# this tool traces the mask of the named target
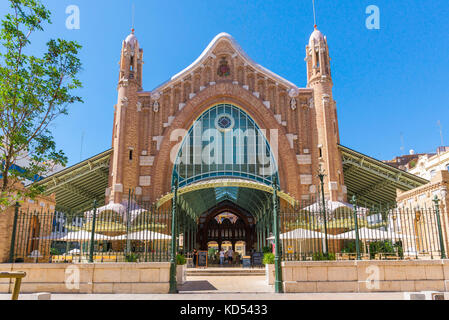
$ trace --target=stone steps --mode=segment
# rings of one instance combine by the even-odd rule
[[[240,268],[212,268],[198,269],[190,268],[186,270],[186,276],[265,276],[265,269],[259,268],[260,269]]]

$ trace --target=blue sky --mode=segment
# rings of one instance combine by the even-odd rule
[[[78,92],[86,103],[70,106],[70,115],[59,118],[52,127],[58,147],[64,150],[72,164],[101,152],[111,147],[113,107],[117,100],[116,90],[121,43],[130,32],[133,2],[136,8],[135,19],[136,35],[144,52],[144,89],[149,91],[183,69],[196,59],[217,33],[226,32],[232,35],[253,60],[301,87],[306,87],[305,46],[313,29],[312,0],[253,1],[237,0],[156,1],[142,0],[48,0],[43,2],[52,12],[53,25],[47,25],[45,33],[34,34],[32,52],[40,55],[46,40],[59,37],[77,41],[84,46],[81,55],[84,69],[80,77],[85,87]],[[433,152],[441,141],[437,121],[441,120],[445,144],[449,145],[449,18],[449,5],[447,0],[417,1],[382,0],[334,1],[317,0],[318,28],[327,36],[331,54],[334,86],[334,98],[337,102],[341,140],[341,144],[379,159],[390,159],[402,153],[401,133],[403,137],[404,153],[413,148],[416,152]],[[76,5],[80,7],[81,21],[80,30],[69,30],[64,26],[67,16],[65,12],[67,5]],[[380,8],[380,30],[368,30],[365,25],[366,9],[371,4]],[[2,18],[7,9],[7,1],[0,1],[0,14]],[[81,153],[81,138],[84,133],[84,141]]]

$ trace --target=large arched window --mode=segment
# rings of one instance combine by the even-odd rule
[[[173,174],[173,180],[177,178],[180,188],[200,180],[221,177],[234,177],[258,181],[268,185],[272,183],[274,176],[278,177],[276,161],[266,137],[266,132],[263,132],[245,111],[231,104],[219,104],[205,111],[194,123],[181,145],[175,164]]]

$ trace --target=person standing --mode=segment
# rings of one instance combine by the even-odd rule
[[[194,247],[193,251],[193,255],[192,259],[193,263],[193,267],[196,268],[197,262],[197,251]]]
[[[220,265],[223,266],[225,256],[225,252],[223,248],[221,248],[220,255]]]
[[[232,247],[230,247],[227,253],[228,257],[229,264],[232,264],[233,260],[233,252]]]

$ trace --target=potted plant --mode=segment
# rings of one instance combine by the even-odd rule
[[[132,252],[127,254],[126,253],[125,260],[127,262],[131,262],[133,263],[138,262],[139,258],[140,257],[136,254]]]
[[[275,256],[273,253],[269,252],[265,253],[264,254],[263,261],[262,261],[265,266],[266,270],[266,274],[267,282],[269,285],[274,285],[275,274],[275,270],[274,266]]]
[[[176,257],[177,268],[176,273],[177,283],[181,285],[185,283],[186,279],[186,263],[187,261],[184,255],[180,254],[179,253]]]
[[[321,252],[316,252],[318,253],[313,253],[312,258],[313,261],[327,261],[336,260],[336,255],[333,253],[328,253],[327,255]]]

